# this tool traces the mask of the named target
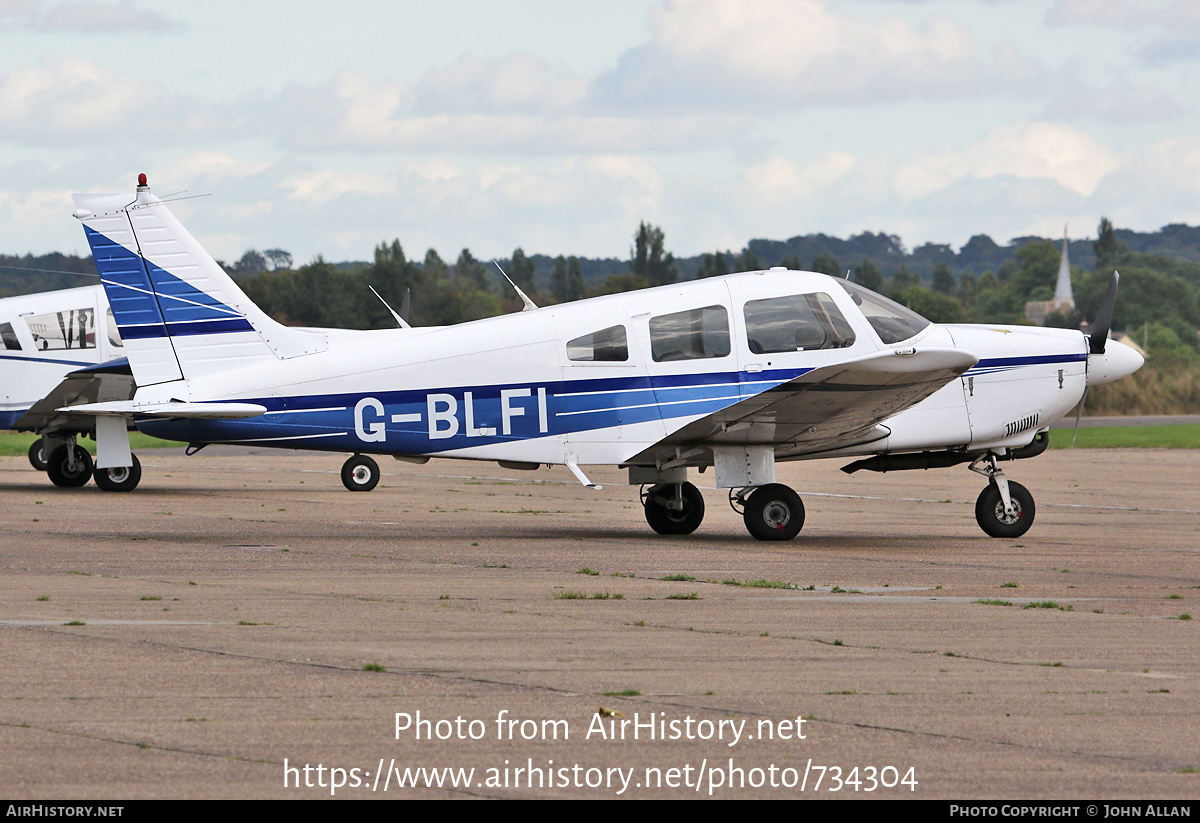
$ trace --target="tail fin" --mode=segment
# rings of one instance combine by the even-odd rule
[[[173,216],[165,204],[151,193],[142,176],[135,196],[115,194],[74,194],[75,217],[82,222],[137,383],[143,386],[205,376],[232,368],[324,351],[328,344],[324,333],[289,328],[277,323],[258,308]]]

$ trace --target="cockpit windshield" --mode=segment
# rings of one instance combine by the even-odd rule
[[[931,325],[930,321],[907,308],[881,295],[846,280],[836,280],[849,294],[852,299],[859,307],[884,344],[894,344],[909,339]]]

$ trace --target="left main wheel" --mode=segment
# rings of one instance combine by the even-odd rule
[[[797,493],[787,486],[780,484],[767,484],[754,489],[746,500],[744,512],[744,522],[749,533],[758,540],[769,541],[785,541],[793,539],[800,531],[804,523],[805,513],[802,501]]]
[[[1001,495],[995,483],[991,483],[982,490],[976,502],[976,515],[977,521],[982,530],[991,537],[1002,538],[1012,538],[1019,537],[1026,533],[1033,524],[1035,513],[1035,506],[1033,498],[1029,491],[1021,484],[1009,481],[1007,486],[1015,509],[1011,512],[1005,511]]]
[[[125,492],[133,490],[140,483],[141,473],[140,462],[136,455],[131,454],[132,466],[126,467],[96,468],[93,473],[95,484],[104,491]]]
[[[348,490],[366,492],[373,490],[379,482],[381,474],[377,462],[369,456],[363,455],[354,455],[345,462],[341,471],[341,478],[343,483]]]
[[[85,485],[92,476],[93,462],[91,457],[87,450],[80,446],[67,443],[59,446],[51,452],[47,462],[47,474],[52,483],[60,487],[79,487]],[[70,466],[69,449],[74,449],[75,461],[74,469]]]
[[[28,453],[28,459],[32,467],[37,470],[43,472],[47,471],[48,464],[46,458],[42,439],[40,437],[31,443]]]
[[[694,532],[702,522],[704,514],[704,501],[702,495],[693,484],[685,482],[679,487],[683,507],[679,509],[672,508],[669,503],[675,502],[675,487],[671,484],[663,484],[655,485],[648,491],[645,502],[645,517],[651,528],[659,534],[670,535],[685,535]]]

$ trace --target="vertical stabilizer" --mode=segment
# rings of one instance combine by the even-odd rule
[[[271,319],[254,304],[170,212],[167,206],[150,192],[142,177],[135,195],[88,194],[74,195],[75,215],[82,223],[139,387],[204,376],[237,367],[290,358],[325,350],[327,343],[324,333],[287,328]]]

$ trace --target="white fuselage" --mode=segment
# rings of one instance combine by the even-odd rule
[[[886,345],[839,282],[822,274],[767,270],[593,299],[447,327],[328,333],[325,351],[140,388],[137,401],[237,401],[263,404],[269,412],[251,420],[143,422],[138,425],[161,436],[200,442],[250,442],[300,448],[548,463],[619,464],[696,419],[811,370],[871,353],[906,347],[966,349],[980,359],[975,367],[922,402],[886,420],[887,437],[837,454],[900,452],[953,448],[979,450],[1021,446],[1077,405],[1087,381],[1087,339],[1079,332],[1043,328],[930,324],[909,339]],[[786,295],[827,295],[853,331],[853,343],[833,348],[756,353],[747,325],[747,304]],[[651,322],[669,315],[720,307],[728,318],[728,352],[675,359],[656,351]],[[573,359],[567,343],[616,327],[624,328],[628,355],[623,360]],[[200,337],[189,345],[212,345]]]

